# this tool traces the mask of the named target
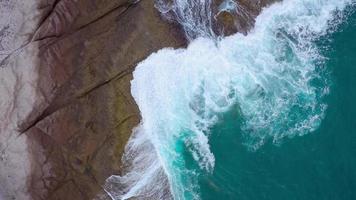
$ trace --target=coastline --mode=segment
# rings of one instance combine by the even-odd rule
[[[134,73],[131,90],[142,114],[142,122],[140,128],[130,140],[125,155],[128,163],[133,163],[124,175],[110,177],[108,189],[114,199],[129,199],[134,196],[149,199],[167,199],[166,194],[162,194],[162,189],[169,185],[172,195],[178,199],[199,199],[199,188],[195,190],[198,183],[193,180],[201,174],[195,174],[197,167],[191,170],[191,162],[197,162],[200,168],[214,168],[214,155],[209,152],[208,133],[204,133],[207,129],[204,123],[210,124],[210,108],[213,112],[223,112],[234,97],[236,91],[243,115],[249,120],[244,128],[248,131],[249,146],[253,151],[265,144],[264,139],[273,140],[273,144],[278,144],[284,138],[304,135],[317,129],[324,115],[325,105],[320,99],[325,95],[324,88],[315,87],[308,81],[319,75],[315,71],[314,59],[319,55],[312,42],[313,37],[322,36],[328,28],[328,22],[333,19],[335,7],[342,9],[346,2],[327,1],[321,5],[314,1],[300,2],[294,0],[276,4],[267,9],[257,18],[256,28],[247,36],[238,34],[219,40],[221,45],[214,45],[215,36],[195,40],[185,49],[164,48],[138,64]],[[302,113],[298,118],[288,117],[290,105],[295,105],[292,100],[301,106],[299,96],[305,97],[306,106],[302,106],[296,113]],[[182,22],[183,27],[189,28],[202,24],[199,19],[206,18],[205,13],[192,22],[187,16],[187,23]],[[177,7],[182,10],[193,9],[195,14],[201,12],[182,2]],[[204,27],[197,30],[196,35],[210,35],[210,30]],[[293,48],[291,55],[293,59],[284,59],[285,47]],[[184,152],[189,151],[192,155],[187,167]],[[295,78],[284,77],[285,72],[294,72]],[[161,168],[169,181],[168,185],[162,178]],[[272,109],[282,101],[277,113]],[[281,82],[271,80],[282,75]],[[231,93],[224,90],[228,86],[232,87]],[[194,35],[187,33],[188,39],[194,39]],[[150,85],[151,79],[155,79],[155,85]],[[312,112],[308,112],[309,106],[315,108]],[[272,113],[272,118],[267,117],[265,113]],[[279,60],[280,50],[282,54],[281,63]],[[239,55],[246,58],[239,61]],[[291,92],[291,98],[285,98]],[[269,99],[271,94],[277,97]],[[156,159],[150,155],[156,153]],[[289,84],[295,87],[286,88]],[[223,70],[215,67],[220,65]],[[309,7],[316,12],[310,12]],[[201,3],[202,9],[206,4]],[[299,75],[310,74],[305,77]],[[301,51],[308,52],[304,55]],[[301,24],[301,28],[295,24]],[[256,61],[253,59],[256,53]],[[236,72],[231,74],[223,73]],[[297,39],[293,40],[294,35]]]
[[[153,143],[161,141],[166,141],[164,136],[155,138],[155,134],[161,131],[154,131],[155,133],[147,134],[143,133],[152,129],[142,126],[145,122],[141,122],[139,126],[133,131],[133,135],[126,146],[124,160],[127,164],[123,174],[114,174],[109,177],[104,187],[112,199],[128,199],[138,197],[149,199],[171,199],[173,195],[179,199],[187,192],[195,194],[190,188],[177,191],[173,191],[172,183],[167,180],[171,180],[172,176],[179,180],[183,178],[176,174],[171,175],[166,169],[174,166],[161,165],[163,155],[153,155],[158,151]],[[151,70],[155,71],[155,65],[144,65],[148,62],[152,59],[158,63],[171,69],[170,59],[174,63],[174,56],[168,59],[159,60],[156,56],[165,51],[172,53],[173,51],[184,52],[185,48],[174,49],[169,47],[153,53],[146,59],[140,62],[137,66],[141,70],[135,69],[134,74],[135,79],[131,83],[131,92],[138,104],[142,106],[139,101],[143,101],[144,107],[140,107],[142,114],[146,114],[143,118],[149,122],[156,117],[147,118],[147,113],[152,113],[153,116],[159,116],[163,111],[158,108],[170,104],[163,101],[163,105],[157,101],[146,104],[145,99],[149,101],[156,98],[163,99],[166,97],[173,97],[174,94],[164,93],[164,86],[172,85],[174,89],[176,87],[167,81],[166,83],[158,82],[157,85],[149,85],[151,79],[158,80],[175,79],[169,76],[175,73],[158,73],[165,70],[160,70],[155,74],[150,73]],[[252,27],[249,25],[254,23],[254,18],[249,17],[250,21],[239,31],[246,35]],[[175,8],[180,7],[179,9],[190,9],[183,6],[190,6],[190,3],[186,4],[182,2],[182,5],[175,5],[171,7]],[[182,25],[185,31],[188,40],[195,39],[186,30],[185,24],[183,20]],[[180,148],[175,146],[167,140],[168,146],[163,147],[162,152],[170,148]],[[198,32],[205,30],[202,24],[192,22],[194,25],[199,27]],[[177,164],[180,160],[171,155],[168,158]],[[164,12],[164,16],[168,17],[171,20],[172,13]],[[157,89],[163,93],[156,93],[150,90],[150,87]],[[165,6],[161,5],[157,10],[164,10]],[[163,123],[168,123],[169,119],[165,119]],[[196,11],[193,7],[194,12],[200,12],[198,7]],[[205,37],[205,41],[209,43],[209,39]],[[213,32],[219,33],[219,28]],[[262,10],[262,8],[254,8],[257,10]],[[213,12],[211,16],[217,16]],[[189,22],[191,16],[187,16]],[[137,81],[139,75],[142,78]],[[187,198],[195,198],[188,195]],[[214,34],[209,36],[215,38]],[[139,91],[137,85],[141,86]],[[199,40],[204,41],[204,37]],[[213,42],[211,48],[214,49]],[[233,13],[227,12],[233,16]],[[189,23],[187,27],[191,28]],[[169,116],[174,115],[172,112]],[[216,5],[212,5],[215,9]],[[179,58],[181,56],[175,55]]]
[[[19,112],[16,115],[23,119],[10,119],[11,123],[16,121],[10,128],[18,130],[13,132],[8,129],[2,129],[2,134],[12,135],[17,134],[21,135],[20,139],[15,138],[15,146],[27,147],[20,154],[24,161],[16,164],[26,170],[17,182],[27,176],[26,185],[21,186],[24,198],[41,199],[69,198],[82,199],[93,198],[99,194],[98,198],[108,199],[101,187],[108,176],[120,173],[121,159],[126,144],[134,127],[138,125],[140,120],[139,111],[130,93],[130,83],[135,66],[149,55],[164,47],[185,47],[187,42],[181,29],[176,23],[170,23],[163,18],[153,5],[153,0],[143,0],[136,3],[124,0],[115,2],[108,0],[104,2],[95,1],[91,4],[83,0],[75,3],[63,0],[56,3],[52,1],[47,4],[40,0],[34,0],[33,5],[25,7],[31,13],[35,7],[39,11],[34,13],[32,25],[25,24],[29,31],[23,41],[33,47],[24,56],[14,55],[11,60],[19,59],[16,74],[28,73],[23,69],[31,63],[29,81],[25,79],[23,84],[32,91],[23,91],[18,97],[24,101],[14,105],[15,109],[26,107],[26,113]],[[215,25],[218,33],[224,27],[225,34],[229,35],[237,31],[235,25],[238,24],[241,32],[247,33],[253,20],[263,7],[248,7],[252,8],[250,22],[246,23],[238,16],[224,13],[221,20],[222,26]],[[16,81],[11,83],[14,88],[19,85]],[[215,1],[215,8],[223,1]],[[271,1],[263,1],[265,7]],[[6,64],[1,73],[8,68]],[[28,97],[33,98],[29,104]],[[10,97],[7,102],[13,101]],[[32,61],[26,60],[27,56]]]

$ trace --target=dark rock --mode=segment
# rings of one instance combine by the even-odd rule
[[[178,47],[185,45],[185,39],[181,36],[179,28],[164,22],[153,6],[153,1],[142,1],[137,4],[133,4],[128,1],[81,1],[68,3],[64,0],[57,3],[55,7],[42,24],[35,36],[35,40],[40,42],[40,53],[39,77],[37,89],[46,101],[36,107],[29,117],[27,122],[21,125],[21,130],[31,139],[32,161],[32,173],[29,186],[33,197],[40,199],[91,199],[99,193],[103,193],[101,186],[108,176],[119,173],[121,157],[124,147],[133,127],[138,124],[140,117],[136,106],[130,94],[130,87],[131,73],[137,63],[158,49],[168,46]]]

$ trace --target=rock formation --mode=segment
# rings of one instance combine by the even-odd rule
[[[106,178],[111,175],[120,173],[120,163],[125,144],[133,127],[139,123],[139,112],[130,93],[131,74],[136,64],[152,53],[164,47],[184,47],[187,42],[177,23],[166,21],[154,7],[154,0],[15,0],[0,0],[0,157],[0,199],[36,200],[103,199],[110,199],[101,187]],[[239,10],[218,10],[223,1],[215,0],[213,7],[216,19],[215,28],[216,33],[228,35],[238,31],[245,33],[252,27],[254,18],[270,0],[239,0]]]

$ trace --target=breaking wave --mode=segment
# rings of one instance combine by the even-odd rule
[[[219,119],[219,115],[232,109],[238,110],[243,121],[242,129],[245,137],[245,145],[253,151],[268,141],[279,143],[285,138],[304,135],[318,128],[324,116],[327,106],[322,100],[329,90],[329,81],[323,65],[324,60],[314,41],[332,31],[342,19],[342,10],[352,1],[342,0],[286,0],[274,4],[267,8],[257,17],[254,29],[246,36],[238,33],[228,37],[217,39],[211,29],[210,1],[184,0],[174,0],[169,4],[159,1],[158,8],[162,13],[174,9],[176,19],[182,26],[191,42],[186,49],[165,48],[151,55],[137,66],[133,74],[134,78],[131,83],[131,92],[141,112],[142,118],[141,124],[134,130],[131,138],[127,145],[123,161],[127,167],[122,176],[111,176],[104,187],[113,199],[127,199],[134,197],[141,199],[199,199],[199,188],[196,177],[203,172],[213,172],[215,160],[209,146],[209,130]],[[195,169],[186,168],[186,156],[191,156],[199,167]]]

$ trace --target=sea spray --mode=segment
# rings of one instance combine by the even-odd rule
[[[132,134],[125,148],[125,153],[122,159],[124,164],[124,176],[111,176],[107,181],[105,188],[109,195],[113,199],[129,199],[133,197],[144,197],[144,199],[172,199],[167,178],[160,160],[152,144],[148,134],[143,134],[139,127],[134,129]]]
[[[211,0],[171,0],[173,1],[167,0],[155,0],[155,7],[164,15],[170,19],[177,21],[182,27],[185,32],[186,36],[188,40],[192,40],[198,37],[207,37],[212,38],[216,36],[212,28],[212,17]],[[171,12],[174,16],[169,16]]]
[[[314,0],[285,0],[266,9],[257,17],[255,27],[247,36],[239,34],[217,40],[211,36],[209,25],[206,34],[201,34],[201,30],[192,34],[188,25],[192,27],[201,22],[200,18],[193,22],[194,16],[180,22],[185,29],[188,37],[194,39],[196,35],[201,36],[192,41],[187,49],[163,49],[153,54],[139,64],[133,74],[131,92],[140,109],[142,117],[141,123],[135,130],[128,144],[123,158],[127,171],[121,176],[111,176],[104,187],[113,199],[128,199],[133,196],[142,199],[199,199],[199,188],[196,177],[203,173],[210,173],[214,171],[215,160],[209,146],[209,128],[218,121],[220,114],[232,109],[239,110],[243,119],[242,127],[245,137],[245,145],[249,148],[255,150],[268,141],[279,143],[283,138],[306,134],[316,129],[323,119],[327,106],[322,100],[328,92],[329,83],[323,68],[323,58],[313,42],[333,29],[334,23],[330,23],[344,8],[351,1],[329,0],[322,1]],[[198,168],[187,168],[186,156],[192,157],[197,164]],[[182,8],[187,8],[183,2],[173,1],[182,3]],[[211,22],[203,22],[204,26]],[[205,9],[205,1],[202,5]]]

